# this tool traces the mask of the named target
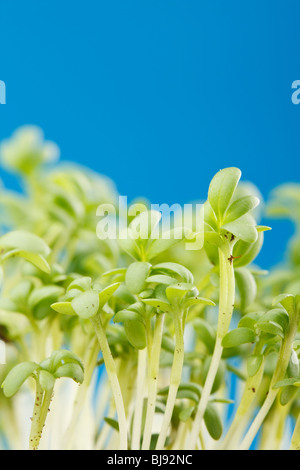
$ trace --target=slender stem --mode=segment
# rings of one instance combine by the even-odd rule
[[[102,352],[103,358],[108,376],[111,386],[116,408],[118,417],[120,440],[119,445],[121,450],[127,450],[127,424],[122,394],[117,374],[117,370],[115,362],[112,355],[102,323],[100,313],[97,313],[91,320],[95,330]]]
[[[71,420],[65,433],[63,441],[64,442],[63,447],[66,450],[70,450],[72,446],[72,442],[76,431],[76,426],[78,423],[79,417],[82,410],[95,368],[99,351],[99,344],[97,340],[98,339],[90,340],[90,344],[87,350],[86,355],[84,362],[85,370],[84,377],[84,381],[78,389],[74,402],[73,407]]]
[[[148,374],[148,394],[147,407],[144,431],[143,435],[142,450],[148,450],[151,442],[152,428],[154,418],[158,383],[159,364],[161,348],[164,320],[165,314],[161,314],[156,317],[151,354],[149,365]]]
[[[36,450],[38,447],[40,439],[39,430],[40,408],[42,404],[43,395],[43,391],[40,385],[38,380],[36,378],[36,393],[33,412],[33,415],[31,419],[31,426],[29,442],[29,446],[30,450]]]
[[[133,425],[131,445],[131,450],[140,450],[140,446],[142,421],[144,395],[145,379],[146,375],[147,355],[147,350],[145,347],[143,350],[139,350],[138,355],[138,360],[137,381],[136,379],[137,386],[137,390],[135,404],[134,412]]]
[[[299,414],[297,419],[295,427],[293,433],[291,441],[290,450],[300,450],[300,414]]]
[[[289,414],[290,408],[289,404],[282,406],[279,399],[278,395],[266,419],[263,424],[261,436],[259,446],[259,450],[279,450],[281,446],[283,438],[285,428],[286,420],[287,415]]]
[[[175,340],[175,348],[173,362],[171,372],[170,383],[167,401],[164,415],[160,433],[157,441],[156,450],[160,450],[164,448],[165,443],[175,404],[179,385],[180,385],[184,360],[184,341],[182,321],[182,316],[176,312],[174,314]]]
[[[205,411],[208,403],[211,392],[218,369],[223,350],[222,343],[222,339],[228,331],[233,311],[235,295],[235,282],[233,266],[229,248],[226,246],[223,250],[219,248],[220,280],[220,291],[217,336],[213,354],[209,369],[198,406],[191,433],[187,440],[187,448],[191,450],[195,449]]]
[[[244,428],[247,422],[247,417],[255,398],[262,379],[264,370],[264,360],[261,364],[255,375],[247,378],[242,396],[234,418],[228,431],[224,439],[219,448],[221,450],[231,450],[235,449],[238,445],[239,437],[243,434]]]
[[[275,370],[272,379],[270,383],[269,392],[259,412],[256,416],[241,444],[239,450],[248,450],[259,429],[271,408],[278,393],[278,389],[273,388],[276,383],[284,378],[291,354],[292,346],[298,327],[298,315],[295,315],[295,317],[290,319],[289,329],[283,341],[280,349],[279,356]]]
[[[36,394],[33,412],[31,428],[29,442],[29,450],[37,450],[42,436],[42,433],[45,423],[53,393],[53,388],[44,392],[41,387],[37,377],[36,382]]]

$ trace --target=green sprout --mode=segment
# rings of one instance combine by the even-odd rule
[[[0,186],[0,350],[5,352],[5,364],[0,365],[0,448],[24,448],[39,449],[47,446],[65,449],[169,451],[186,450],[247,450],[254,445],[259,449],[300,449],[300,316],[300,234],[300,190],[298,184],[284,184],[274,190],[266,202],[255,186],[242,180],[240,169],[233,167],[222,168],[212,178],[204,204],[182,219],[175,217],[169,227],[165,226],[162,211],[153,209],[150,203],[131,205],[125,218],[118,204],[118,193],[112,181],[82,166],[57,162],[59,151],[54,143],[45,140],[41,129],[24,126],[1,144],[0,151],[3,166],[20,178],[23,190],[18,193]],[[266,270],[257,264],[258,255],[269,240],[265,232],[271,228],[260,222],[264,217],[288,219],[294,224],[295,230],[279,265]],[[111,209],[120,228],[114,236],[102,237],[103,224],[97,224],[102,205]],[[31,426],[26,435],[28,416],[19,399],[23,394],[34,402]],[[70,378],[71,393],[60,388],[62,378]],[[55,408],[47,418],[53,394],[60,412]],[[234,405],[232,417],[228,422],[227,407]],[[275,250],[284,252],[277,236]],[[286,426],[287,422],[294,424],[291,433]],[[51,432],[51,444],[46,438]]]
[[[33,450],[38,449],[53,393],[56,379],[63,377],[71,378],[76,382],[83,383],[83,366],[80,361],[74,354],[67,350],[57,350],[52,353],[50,357],[44,360],[40,364],[33,362],[25,362],[18,364],[10,370],[2,384],[4,395],[9,398],[15,395],[26,380],[33,376],[36,384],[36,394],[33,412],[29,444],[29,448]]]

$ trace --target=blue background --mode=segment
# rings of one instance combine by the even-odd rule
[[[300,129],[300,107],[291,103],[291,83],[300,78],[299,47],[299,1],[264,1],[134,0],[85,1],[29,0],[25,1],[8,0],[0,3],[0,79],[7,83],[7,105],[0,105],[0,139],[8,137],[21,124],[35,124],[43,128],[46,138],[55,141],[61,149],[63,159],[80,162],[110,177],[116,182],[119,192],[130,200],[140,195],[148,198],[154,203],[187,203],[206,196],[210,179],[221,167],[240,166],[245,180],[249,180],[257,185],[265,198],[276,185],[288,181],[299,181]],[[282,258],[286,239],[293,232],[289,222],[272,222],[273,231],[267,234],[268,240],[260,256],[262,266],[267,267]],[[0,175],[9,186],[14,184],[10,176]]]

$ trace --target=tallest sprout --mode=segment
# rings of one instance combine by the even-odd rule
[[[219,309],[216,342],[210,366],[197,410],[190,437],[187,444],[190,449],[195,449],[205,411],[207,406],[223,351],[222,340],[228,331],[233,313],[235,298],[235,286],[234,259],[238,260],[240,265],[248,264],[257,253],[257,246],[261,245],[261,233],[266,227],[257,227],[254,217],[249,213],[259,205],[259,199],[252,195],[244,195],[240,197],[237,188],[242,172],[237,168],[232,167],[221,170],[215,175],[210,184],[208,194],[208,199],[205,204],[205,247],[208,255],[212,262],[219,265],[220,292],[219,297]]]

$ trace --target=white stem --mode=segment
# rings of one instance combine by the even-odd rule
[[[175,314],[174,318],[175,334],[175,348],[173,361],[171,373],[169,391],[162,425],[161,429],[156,446],[156,450],[160,450],[164,448],[165,442],[167,435],[173,412],[176,400],[178,388],[180,384],[181,378],[184,359],[184,340],[183,335],[182,320],[179,314]]]
[[[99,342],[103,357],[104,362],[114,398],[116,408],[118,417],[120,440],[119,446],[121,450],[127,450],[127,423],[124,404],[121,390],[117,374],[117,370],[116,365],[111,352],[101,320],[100,314],[98,314],[91,319]]]
[[[142,423],[143,404],[144,398],[144,391],[146,374],[147,356],[147,348],[138,351],[138,359],[137,384],[137,390],[135,403],[133,423],[132,437],[131,446],[131,450],[139,450],[140,448],[141,431]]]
[[[148,395],[146,417],[143,438],[142,446],[142,450],[149,450],[150,444],[151,443],[152,427],[154,418],[156,402],[159,367],[160,354],[164,320],[165,314],[160,314],[156,319],[150,358],[150,361],[148,375]]]
[[[191,433],[187,440],[186,448],[192,450],[196,449],[197,441],[201,427],[201,425],[211,392],[218,369],[222,354],[223,349],[222,344],[222,339],[228,331],[234,306],[235,292],[235,283],[234,272],[230,250],[224,246],[224,251],[219,248],[220,280],[220,290],[219,309],[217,335],[215,346],[209,369],[198,406]]]

